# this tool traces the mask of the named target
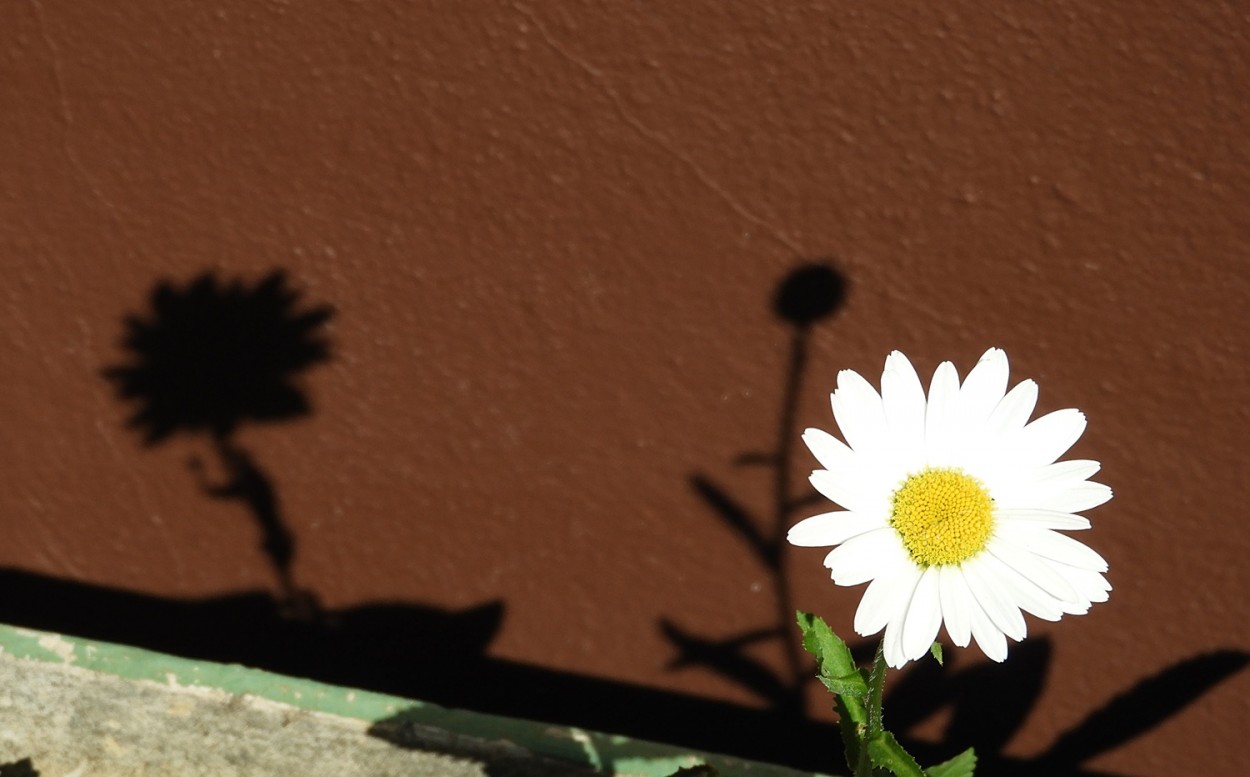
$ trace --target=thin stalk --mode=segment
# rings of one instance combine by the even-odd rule
[[[793,434],[801,379],[805,366],[808,328],[800,325],[796,327],[792,338],[781,415],[779,419],[775,466],[774,493],[774,508],[775,522],[771,539],[774,552],[775,575],[780,633],[789,634],[785,627],[791,622],[794,610],[784,547],[794,503],[790,493]],[[786,637],[784,650],[791,678],[792,700],[796,713],[801,713],[804,687],[809,678],[802,657],[801,646],[791,637]]]
[[[855,777],[873,777],[873,771],[871,763],[871,759],[866,744],[861,744],[859,751],[859,756],[855,771]]]
[[[876,649],[873,665],[869,675],[869,687],[866,699],[867,715],[867,722],[858,729],[858,756],[854,769],[855,777],[873,777],[873,768],[867,740],[883,730],[882,700],[885,676],[887,668],[883,654],[884,638]]]
[[[884,657],[884,636],[876,649],[873,665],[869,675],[868,712],[868,735],[872,736],[883,730],[883,692],[887,667]]]

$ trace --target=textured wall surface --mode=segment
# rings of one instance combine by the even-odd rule
[[[1116,696],[1136,688],[1131,710],[1078,753],[1089,774],[1235,774],[1250,685],[1237,651],[1250,649],[1246,464],[1250,269],[1250,16],[1236,3],[1052,3],[989,11],[979,3],[910,3],[885,11],[842,2],[731,4],[140,2],[119,4],[16,0],[0,5],[0,413],[0,562],[7,580],[0,620],[99,632],[124,605],[137,623],[168,604],[228,630],[235,593],[305,590],[284,614],[306,622],[380,603],[482,627],[463,641],[484,667],[536,667],[566,677],[793,714],[792,647],[770,635],[784,606],[816,610],[847,634],[860,591],[832,587],[816,550],[789,550],[772,569],[753,555],[731,517],[767,532],[824,508],[805,498],[812,461],[796,437],[804,425],[834,428],[826,400],[840,368],[877,378],[886,353],[901,348],[926,376],[945,358],[966,372],[989,345],[1007,349],[1016,379],[1040,382],[1039,412],[1076,405],[1091,423],[1072,455],[1100,460],[1117,498],[1095,511],[1085,540],[1110,560],[1111,602],[1054,625],[1030,619],[1030,638],[1015,648],[1028,691],[1006,730],[978,734],[957,720],[962,684],[936,681],[943,703],[898,716],[918,743],[974,738],[1025,764]],[[801,329],[774,311],[775,291],[797,266],[833,266],[846,286],[837,312]],[[215,344],[225,320],[278,333]],[[955,656],[951,671],[971,673],[983,663],[975,649]],[[827,702],[809,687],[805,712],[828,721]],[[220,347],[263,359],[187,359]],[[285,584],[276,575],[287,535],[295,542]],[[195,405],[219,385],[234,399]],[[435,628],[414,649],[441,641]]]

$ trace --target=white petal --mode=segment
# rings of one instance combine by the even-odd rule
[[[794,545],[804,547],[818,547],[838,545],[855,536],[886,525],[882,517],[847,511],[837,511],[812,516],[801,521],[789,530],[787,540]]]
[[[809,428],[802,434],[802,439],[813,455],[820,463],[822,467],[828,470],[836,470],[852,468],[858,465],[856,454],[840,440],[827,432],[814,428]]]
[[[1101,556],[1084,544],[1067,536],[1045,529],[1032,529],[1017,523],[999,525],[997,532],[1000,537],[1037,555],[1059,562],[1083,569],[1099,572],[1107,571],[1107,563]]]
[[[1090,481],[1071,486],[1065,490],[1039,498],[1038,505],[1047,508],[1069,512],[1077,512],[1094,508],[1110,500],[1113,495],[1112,489],[1103,484]]]
[[[814,470],[809,479],[813,487],[825,497],[847,509],[868,513],[889,515],[891,491],[878,484],[876,476],[871,476],[859,470]]]
[[[1001,588],[1015,605],[1024,611],[1048,621],[1059,621],[1064,611],[1060,601],[1020,574],[1017,569],[1001,561],[992,554],[984,557],[984,564],[992,571]]]
[[[959,412],[960,424],[969,432],[978,431],[1004,397],[1008,378],[1008,362],[1005,354],[1001,349],[993,348],[986,352],[965,379],[959,393]]]
[[[996,508],[994,514],[996,519],[1005,523],[1017,523],[1022,526],[1039,529],[1081,530],[1090,528],[1090,521],[1085,517],[1055,510],[1020,507]]]
[[[916,567],[914,575],[907,576],[904,581],[910,584],[903,589],[895,603],[896,607],[891,614],[883,636],[883,650],[887,665],[893,668],[899,668],[905,664],[908,659],[903,649],[903,633],[906,615],[911,603],[915,588],[920,579],[921,571]]]
[[[1112,588],[1110,584],[1100,572],[1078,568],[1055,562],[1051,566],[1069,581],[1076,588],[1083,598],[1092,603],[1100,603],[1108,600],[1108,593]]]
[[[891,617],[909,602],[911,595],[920,577],[920,571],[913,563],[907,562],[883,571],[867,588],[856,613],[853,626],[856,633],[862,636],[871,636],[887,626]]]
[[[907,659],[903,652],[901,639],[902,623],[902,616],[897,616],[887,627],[883,636],[883,656],[889,668],[898,669],[907,664]]]
[[[964,562],[961,566],[965,579],[973,595],[999,631],[1017,641],[1023,639],[1027,632],[1027,627],[1020,611],[999,589],[993,576],[987,573],[979,557]]]
[[[1016,432],[1023,428],[1035,407],[1038,396],[1038,386],[1033,380],[1024,380],[1009,391],[994,409],[986,423],[986,429],[988,433],[1000,435]]]
[[[908,608],[903,628],[902,641],[903,654],[909,660],[915,660],[923,656],[930,648],[936,637],[942,621],[942,614],[939,595],[939,571],[937,567],[929,567],[922,575],[915,589]]]
[[[870,452],[885,444],[888,430],[880,397],[872,386],[859,374],[850,370],[842,370],[838,376],[838,387],[830,399],[836,421],[848,445],[856,452],[866,451]]]
[[[994,537],[987,544],[988,552],[1059,602],[1080,602],[1081,596],[1068,580],[1044,560],[1031,552],[1001,537]]]
[[[925,439],[928,466],[940,466],[952,464],[958,452],[957,437],[957,406],[959,390],[958,374],[951,362],[942,362],[936,369],[931,382],[926,409]]]
[[[1083,433],[1086,426],[1085,415],[1078,410],[1070,408],[1053,412],[1041,417],[1024,427],[1014,441],[1016,461],[1022,466],[1051,464],[1075,443]]]
[[[978,645],[988,658],[997,662],[1003,662],[1007,656],[1007,642],[1004,634],[994,624],[990,617],[973,597],[970,601],[972,605],[969,611],[971,632]]]
[[[894,350],[887,359],[882,377],[882,399],[885,416],[895,441],[902,453],[910,453],[918,457],[923,456],[923,441],[925,418],[925,396],[923,387],[914,368],[904,354]],[[909,463],[906,469],[910,469],[913,464]],[[914,464],[923,464],[921,460]]]
[[[1000,506],[1018,506],[1049,507],[1049,501],[1062,498],[1067,491],[1081,487],[1087,479],[1099,470],[1099,462],[1083,460],[1071,460],[1057,462],[1039,467],[999,467],[992,482],[988,481]]]
[[[1083,600],[1079,602],[1067,603],[1060,603],[1060,606],[1065,614],[1078,615],[1082,615],[1088,613],[1092,603]]]
[[[1101,467],[1098,461],[1073,459],[1074,460],[1058,461],[1044,466],[1036,475],[1036,480],[1049,486],[1066,485],[1076,482],[1087,480],[1099,471]]]
[[[1044,493],[1069,487],[1087,480],[1101,468],[1099,462],[1088,460],[1068,460],[1051,463],[1038,467],[1021,467],[1013,469],[1014,479],[1021,489],[1036,493]]]
[[[972,598],[958,566],[952,565],[940,566],[939,590],[942,613],[948,635],[956,646],[965,647],[969,644],[971,633],[971,608],[979,606]]]
[[[897,533],[889,526],[867,532],[851,538],[829,553],[824,562],[836,584],[843,586],[857,585],[875,578],[882,569],[896,561],[899,555],[905,553]]]

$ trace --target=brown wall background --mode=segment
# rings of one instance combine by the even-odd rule
[[[386,600],[453,614],[502,600],[502,624],[484,648],[488,659],[760,708],[765,699],[706,666],[670,667],[678,652],[660,622],[712,641],[776,623],[775,581],[705,499],[714,485],[761,523],[775,516],[775,471],[741,457],[776,446],[795,329],[771,309],[777,285],[804,262],[829,262],[847,282],[846,304],[807,335],[794,425],[833,428],[826,397],[842,367],[877,378],[887,352],[902,348],[924,373],[949,358],[965,373],[988,345],[1006,347],[1016,380],[1038,379],[1042,411],[1077,405],[1091,422],[1073,455],[1099,459],[1117,498],[1093,512],[1088,542],[1111,561],[1112,601],[1055,625],[1030,620],[1030,641],[1045,648],[1041,689],[1003,753],[1027,760],[1122,691],[1212,650],[1250,650],[1244,445],[1248,424],[1245,303],[1250,293],[1250,156],[1247,90],[1250,18],[1241,4],[1054,2],[1001,8],[963,2],[872,8],[853,3],[731,4],[141,2],[120,4],[14,0],[0,7],[0,425],[0,564],[11,571],[2,619],[40,621],[39,580],[195,602],[275,586],[251,514],[241,502],[209,498],[187,462],[198,456],[210,482],[228,478],[207,434],[178,434],[146,448],[103,370],[126,362],[124,317],[150,318],[150,295],[161,280],[180,290],[203,273],[250,288],[279,268],[305,310],[328,304],[331,358],[298,376],[312,413],[288,423],[242,422],[229,438],[266,475],[297,544],[293,577],[331,611]],[[1186,675],[1194,703],[1087,761],[1087,769],[1119,774],[1236,774],[1250,683],[1236,656],[1203,682]],[[816,550],[786,553],[794,605],[821,613],[847,635],[860,592],[830,586]],[[942,742],[948,707],[916,714],[915,739]],[[781,644],[763,639],[742,654],[785,676]],[[814,462],[796,448],[786,470],[797,496]],[[827,702],[812,688],[807,711],[827,721]],[[954,657],[955,672],[978,665],[975,650]]]

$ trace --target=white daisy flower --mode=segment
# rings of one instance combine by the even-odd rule
[[[1027,423],[1037,400],[1037,385],[1026,379],[1007,392],[1008,362],[1002,349],[989,349],[962,383],[950,361],[935,370],[927,398],[914,367],[898,350],[887,357],[879,394],[859,373],[843,370],[832,398],[833,413],[846,443],[819,429],[808,429],[802,437],[823,468],[810,477],[816,490],[846,510],[812,516],[793,526],[787,537],[792,544],[807,547],[836,546],[824,559],[836,585],[849,586],[869,583],[854,619],[855,632],[866,637],[884,629],[884,657],[894,669],[927,653],[943,622],[951,641],[964,648],[973,637],[983,652],[997,662],[1007,658],[1007,636],[1018,642],[1026,636],[1025,611],[1046,620],[1087,612],[1092,603],[1108,600],[1107,562],[1087,546],[1057,531],[1089,529],[1089,521],[1076,513],[1107,502],[1113,494],[1107,486],[1089,481],[1101,465],[1089,460],[1056,461],[1084,433],[1086,417],[1075,409],[1059,410]]]

